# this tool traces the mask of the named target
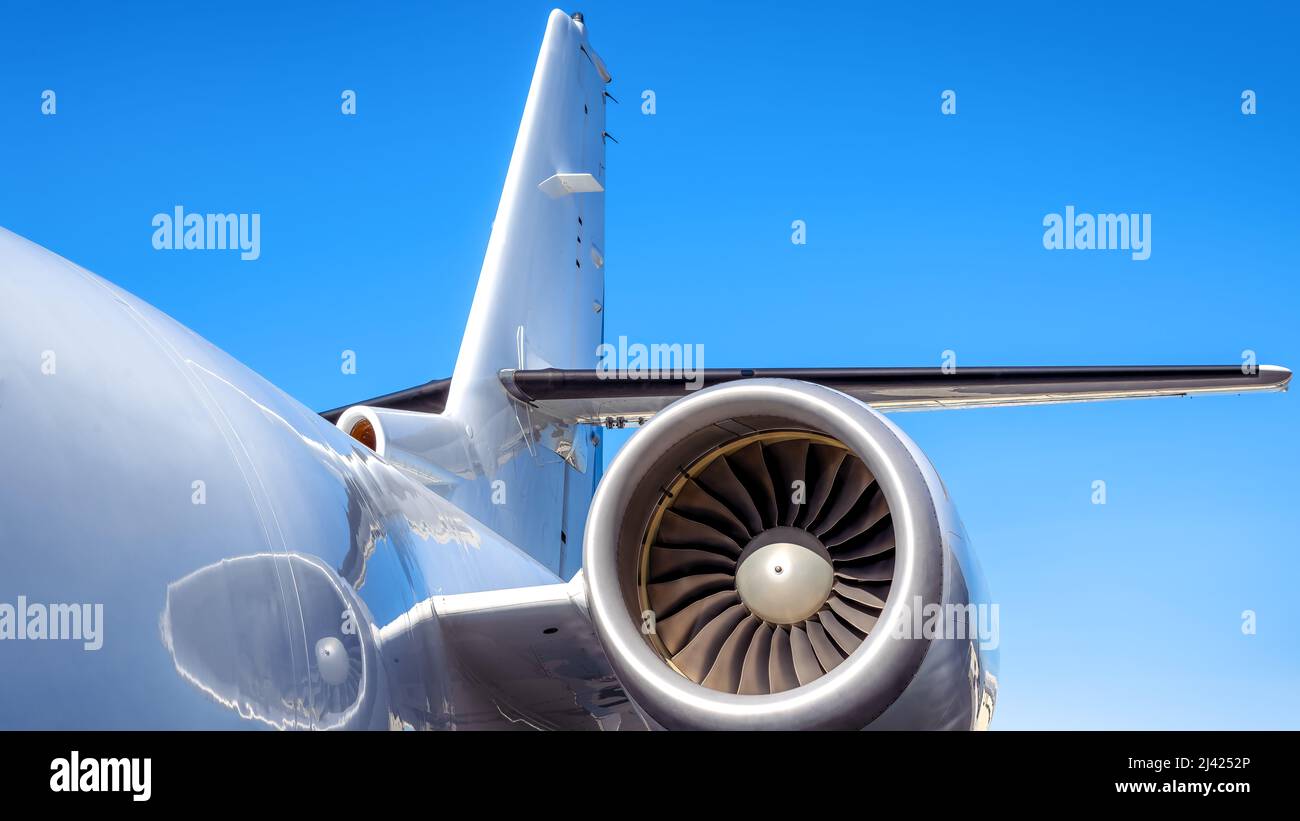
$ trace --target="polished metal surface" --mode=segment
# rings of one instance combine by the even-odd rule
[[[0,641],[0,727],[443,727],[481,723],[489,705],[467,714],[457,709],[457,675],[435,620],[415,630],[408,613],[431,596],[559,582],[556,574],[452,504],[160,312],[83,269],[0,229],[0,416],[11,430],[22,419],[23,435],[7,438],[0,482],[0,520],[5,523],[0,561],[0,602],[48,605],[82,603],[102,608],[102,647],[88,651],[79,640]],[[342,709],[346,693],[331,693],[337,674],[316,651],[356,642],[357,709]]]

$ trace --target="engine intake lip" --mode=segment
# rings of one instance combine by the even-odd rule
[[[589,516],[584,549],[584,570],[592,619],[611,662],[632,699],[657,722],[668,728],[705,729],[860,729],[885,710],[912,681],[930,646],[926,638],[894,639],[912,606],[940,602],[942,591],[943,551],[940,525],[926,478],[894,426],[868,406],[832,389],[793,380],[755,379],[712,387],[679,401],[651,420],[620,452],[598,491]],[[707,429],[754,431],[748,421],[761,420],[766,427],[811,431],[840,442],[866,465],[878,482],[890,510],[897,550],[892,587],[876,627],[841,664],[812,682],[780,692],[757,695],[723,692],[696,684],[671,667],[643,633],[635,577],[628,587],[626,550],[638,550],[648,521],[642,519],[645,476],[680,457],[691,436]]]

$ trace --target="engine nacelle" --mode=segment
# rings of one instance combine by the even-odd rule
[[[866,727],[970,728],[987,726],[995,694],[996,636],[981,635],[977,605],[987,605],[976,561],[967,550],[961,524],[934,469],[912,441],[874,409],[833,389],[799,381],[756,379],[709,388],[677,402],[651,420],[619,453],[593,499],[584,542],[584,567],[590,613],[601,641],[630,698],[655,722],[669,729],[854,729]]]
[[[428,484],[446,485],[455,484],[457,476],[473,476],[465,428],[443,415],[356,405],[346,409],[336,423],[337,427],[381,456],[394,465]]]

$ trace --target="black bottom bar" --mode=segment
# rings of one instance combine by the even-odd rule
[[[252,813],[272,807],[344,815],[351,804],[364,801],[370,815],[447,811],[499,815],[505,805],[549,816],[620,812],[658,800],[736,812],[753,801],[779,819],[785,806],[858,808],[867,816],[885,811],[881,801],[922,812],[939,801],[955,800],[975,814],[1018,806],[1061,808],[1088,805],[1182,807],[1193,801],[1214,810],[1235,809],[1259,798],[1278,806],[1295,792],[1294,733],[1185,732],[1180,733],[796,734],[385,734],[81,733],[5,733],[0,738],[0,788],[7,803],[31,801],[39,808],[159,807],[205,814],[220,806]],[[65,776],[78,775],[76,792]]]

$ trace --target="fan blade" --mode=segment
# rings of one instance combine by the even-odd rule
[[[751,538],[764,530],[759,511],[746,487],[737,476],[725,458],[715,459],[696,479],[716,498],[729,505],[733,513],[746,527]]]
[[[728,636],[707,675],[701,683],[705,686],[717,690],[730,693],[736,693],[740,684],[743,666],[748,648],[757,627],[763,622],[751,614],[746,616]]]
[[[750,537],[746,526],[726,504],[714,496],[702,485],[693,479],[689,479],[673,501],[672,508],[687,517],[706,524],[723,533],[742,545],[748,542]]]
[[[828,601],[828,605],[835,614],[865,634],[870,634],[879,617],[858,609],[836,596],[832,596]]]
[[[864,495],[865,502],[860,500],[858,505],[837,524],[822,540],[828,549],[832,549],[870,531],[889,514],[889,508],[885,497],[878,484],[873,484]]]
[[[890,586],[890,583],[868,583],[836,581],[833,587],[833,591],[846,599],[878,609],[883,609],[885,605]]]
[[[846,656],[850,654],[860,646],[862,639],[840,620],[829,610],[823,610],[816,614],[826,632],[838,647]]]
[[[855,565],[843,564],[835,566],[835,574],[843,578],[861,581],[891,581],[894,575],[895,555],[891,553],[887,553],[873,558],[861,565]]]
[[[725,642],[739,622],[749,614],[748,608],[742,603],[738,603],[724,611],[707,624],[681,651],[673,655],[672,661],[685,675],[698,683],[703,680],[718,657]]]
[[[672,547],[656,545],[651,548],[648,563],[648,578],[651,583],[660,582],[676,579],[688,574],[716,572],[733,574],[736,566],[735,560],[717,553],[690,548]]]
[[[752,636],[745,656],[740,679],[739,694],[766,694],[771,692],[769,681],[769,663],[772,640],[772,628],[765,623],[760,623]]]
[[[755,442],[725,457],[738,477],[748,490],[752,499],[760,514],[765,528],[774,526],[777,521],[777,510],[774,492],[763,455],[763,447],[761,443]]]
[[[814,487],[810,487],[808,500],[798,520],[798,526],[809,529],[812,522],[816,521],[833,488],[839,471],[844,461],[849,455],[846,450],[822,445],[815,445],[810,448],[806,473]]]
[[[654,632],[671,655],[683,648],[707,623],[729,607],[740,601],[738,594],[732,589],[718,592],[690,604],[671,616],[662,619],[656,618]]]
[[[805,631],[798,626],[790,626],[790,646],[795,670],[800,686],[809,683],[822,675],[823,670],[818,661],[814,650]]]
[[[769,459],[769,466],[778,508],[779,519],[778,523],[787,526],[792,526],[804,504],[794,500],[799,494],[806,500],[808,490],[804,472],[809,444],[806,439],[779,442],[767,448],[765,452]],[[796,489],[795,482],[803,482],[802,486]]]
[[[657,535],[660,542],[670,546],[681,546],[714,550],[736,558],[741,554],[741,547],[732,539],[709,525],[684,517],[672,509],[664,510]]]
[[[770,692],[774,693],[786,691],[799,686],[799,682],[793,661],[793,656],[789,634],[785,629],[778,627],[773,629],[773,633],[769,656],[768,674],[770,685]]]
[[[893,549],[895,545],[893,527],[886,527],[836,546],[833,553],[833,560],[840,562],[845,562],[872,557]]]
[[[855,505],[874,480],[864,463],[855,456],[850,456],[842,466],[830,501],[813,528],[814,533],[819,536],[831,530]]]
[[[830,672],[844,660],[844,656],[835,646],[827,635],[821,623],[815,619],[809,619],[804,624],[806,632],[820,665],[826,672]]]
[[[724,590],[734,589],[734,576],[729,573],[711,573],[687,576],[675,580],[645,585],[650,607],[658,616],[668,617],[687,604],[702,598],[708,594]]]

